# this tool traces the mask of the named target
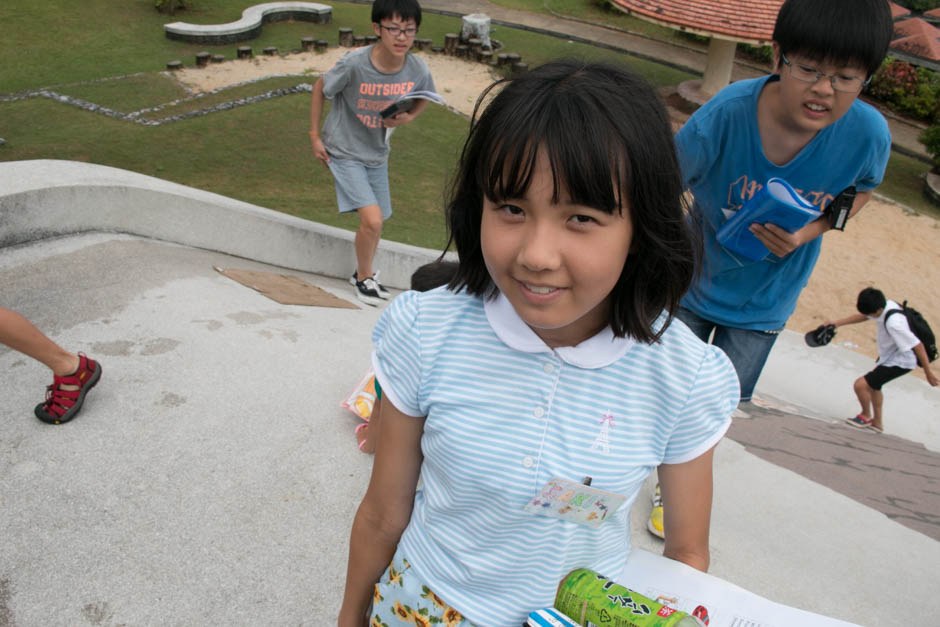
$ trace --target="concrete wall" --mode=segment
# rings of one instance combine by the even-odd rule
[[[216,194],[128,171],[101,165],[59,160],[0,162],[0,247],[77,233],[98,231],[126,233],[239,256],[288,268],[342,278],[348,277],[356,266],[352,232],[312,222]],[[439,251],[383,241],[378,251],[374,267],[380,269],[383,284],[397,288],[407,288],[414,268],[438,257]]]

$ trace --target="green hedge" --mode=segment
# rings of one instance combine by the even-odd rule
[[[924,68],[916,67],[907,62],[888,58],[875,74],[866,90],[869,95],[902,114],[929,123],[940,121],[940,75]]]

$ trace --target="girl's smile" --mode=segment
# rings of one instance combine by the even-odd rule
[[[620,277],[632,240],[632,225],[627,208],[611,213],[572,202],[562,185],[557,202],[553,202],[554,180],[550,162],[541,148],[536,158],[530,184],[523,198],[498,200],[484,199],[481,223],[481,246],[486,267],[493,281],[514,307],[515,311],[545,343],[552,347],[575,345],[593,336],[608,324],[610,313],[610,294]]]

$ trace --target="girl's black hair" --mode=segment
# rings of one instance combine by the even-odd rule
[[[552,169],[555,202],[565,190],[572,202],[606,211],[628,212],[634,229],[629,257],[611,294],[611,328],[617,337],[629,336],[648,343],[655,342],[666,329],[693,276],[695,261],[693,241],[684,215],[683,190],[669,118],[660,99],[648,83],[624,68],[604,63],[561,60],[542,65],[518,77],[491,84],[477,102],[468,139],[464,145],[446,209],[450,243],[456,244],[460,266],[448,287],[484,297],[494,297],[497,289],[486,269],[481,249],[480,234],[484,195],[493,201],[523,196],[531,180],[538,151],[544,149]],[[483,101],[501,84],[502,88],[479,116]],[[656,330],[652,324],[665,309],[668,314],[664,324]]]
[[[375,0],[372,7],[371,19],[373,23],[380,23],[384,19],[390,19],[397,15],[403,20],[413,19],[416,27],[420,27],[421,21],[421,8],[417,0]]]
[[[869,77],[878,69],[885,57],[893,34],[893,24],[887,0],[787,0],[781,7],[776,20],[773,36],[784,54],[799,54],[817,62],[830,62],[838,65],[861,66]]]
[[[440,259],[433,262],[422,265],[416,270],[412,274],[410,279],[411,289],[417,291],[428,291],[443,285],[447,285],[453,278],[459,265],[455,262]]]

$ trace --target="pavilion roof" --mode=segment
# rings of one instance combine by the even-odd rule
[[[894,37],[889,48],[935,61],[940,61],[940,30],[919,17],[904,20],[894,23]]]
[[[775,21],[783,0],[611,0],[612,4],[623,11],[642,19],[680,30],[706,36],[753,44],[766,44],[771,41]]]
[[[911,14],[910,10],[893,2],[889,2],[889,6],[891,13],[892,19],[896,19],[900,17],[906,16]]]

